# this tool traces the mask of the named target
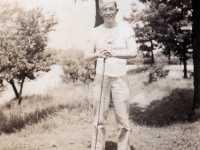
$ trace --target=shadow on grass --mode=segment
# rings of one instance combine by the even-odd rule
[[[131,104],[130,107],[130,116],[132,121],[140,125],[144,125],[151,126],[160,127],[170,125],[175,123],[179,123],[192,122],[198,119],[198,118],[191,114],[191,110],[193,97],[193,90],[191,89],[176,89],[172,91],[170,95],[165,97],[160,100],[155,100],[150,103],[146,108],[142,108],[137,105],[139,104]]]
[[[111,141],[107,141],[106,143],[106,147],[105,150],[117,150],[117,143]],[[132,147],[131,145],[131,150],[136,150]]]

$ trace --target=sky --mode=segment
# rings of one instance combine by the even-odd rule
[[[55,28],[57,30],[52,32],[49,35],[49,40],[47,48],[48,47],[58,49],[84,49],[86,42],[87,36],[89,32],[93,27],[95,22],[95,0],[86,0],[88,1],[82,0],[76,0],[76,3],[74,2],[75,0],[0,0],[0,2],[7,2],[12,3],[17,2],[28,10],[36,7],[40,7],[43,8],[44,14],[53,13],[54,13],[58,21],[58,23]],[[131,4],[133,0],[116,0],[119,8],[119,12],[116,19],[118,23],[123,21],[123,16],[128,16],[131,12],[132,8]]]

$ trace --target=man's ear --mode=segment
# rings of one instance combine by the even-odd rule
[[[116,13],[118,13],[119,9],[117,7]]]

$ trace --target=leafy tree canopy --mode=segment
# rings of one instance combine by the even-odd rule
[[[186,70],[187,62],[187,55],[188,51],[192,46],[192,31],[184,27],[191,26],[192,22],[192,9],[191,0],[156,0],[152,1],[148,0],[141,0],[142,2],[146,2],[146,9],[142,12],[136,16],[132,15],[132,19],[128,19],[131,21],[139,20],[143,22],[143,27],[138,24],[135,28],[136,36],[138,38],[138,42],[142,44],[141,49],[144,48],[144,43],[150,41],[151,45],[149,49],[152,51],[156,48],[158,48],[157,45],[161,48],[169,55],[169,63],[170,61],[170,56],[171,52],[177,55],[184,64],[184,77],[187,78],[187,68]]]
[[[21,95],[24,81],[26,77],[30,79],[34,79],[34,72],[41,71],[48,71],[53,63],[53,61],[50,55],[46,55],[42,52],[44,51],[48,41],[48,33],[53,30],[53,28],[57,23],[54,16],[52,15],[47,18],[45,18],[42,12],[42,9],[38,8],[27,11],[17,5],[2,5],[0,11],[0,29],[1,27],[0,33],[1,37],[0,42],[0,78],[8,81],[12,86],[18,99],[21,99]],[[14,83],[15,79],[19,83],[20,87],[20,91],[18,93]]]

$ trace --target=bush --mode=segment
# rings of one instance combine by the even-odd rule
[[[173,65],[180,65],[180,59],[178,57],[172,56],[170,60],[170,64]]]
[[[158,52],[154,55],[155,63],[161,63],[168,64],[168,57],[162,53],[160,52]]]
[[[152,62],[151,58],[144,58],[143,60],[143,64],[147,64],[145,65],[149,64],[152,64]]]
[[[73,82],[74,83],[78,81],[78,80],[84,83],[89,84],[89,82],[93,81],[94,79],[95,72],[94,67],[94,63],[86,62],[83,58],[83,53],[78,52],[80,51],[75,51],[71,54],[70,54],[71,56],[65,59],[63,63],[64,76],[62,76],[62,78],[65,83],[69,83]]]
[[[166,78],[167,74],[168,76],[169,70],[167,70],[163,69],[164,65],[165,64],[157,63],[153,65],[149,68],[149,70],[148,81],[143,84],[149,84],[153,82],[155,82],[160,78]]]

